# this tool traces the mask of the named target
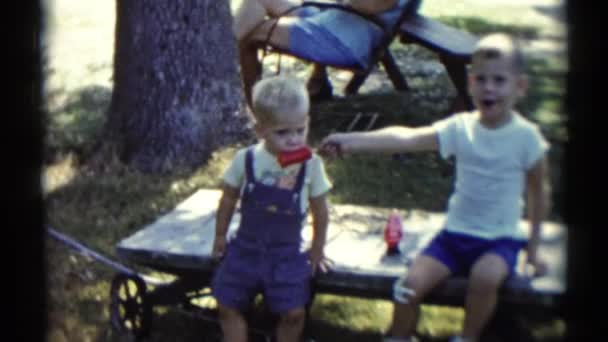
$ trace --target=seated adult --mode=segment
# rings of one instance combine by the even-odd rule
[[[260,43],[267,42],[271,45],[290,54],[315,63],[308,85],[309,93],[313,99],[331,97],[331,88],[324,65],[340,67],[365,69],[368,65],[373,48],[379,44],[384,34],[382,28],[353,13],[333,8],[320,8],[311,6],[297,7],[302,4],[302,0],[233,0],[234,29],[239,45],[239,55],[244,88],[247,99],[250,101],[252,87],[261,74],[261,67],[257,52]],[[359,12],[376,15],[387,27],[393,27],[407,2],[414,1],[416,10],[422,0],[337,0],[342,4],[351,7]]]

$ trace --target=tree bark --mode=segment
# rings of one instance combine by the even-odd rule
[[[195,168],[203,164],[216,148],[252,136],[246,123],[245,104],[237,64],[237,45],[232,29],[232,19],[227,1],[209,0],[157,0],[153,1],[135,0],[117,0],[114,63],[114,83],[112,99],[105,128],[106,139],[116,147],[121,160],[145,172],[165,172],[177,167]]]

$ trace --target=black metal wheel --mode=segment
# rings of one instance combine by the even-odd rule
[[[116,275],[112,281],[110,293],[110,317],[113,327],[123,334],[130,335],[136,339],[143,337],[148,333],[152,317],[152,308],[146,297],[146,284],[140,276],[121,273]]]

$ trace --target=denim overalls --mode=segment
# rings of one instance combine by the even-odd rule
[[[257,293],[263,293],[266,305],[274,312],[278,313],[305,306],[310,298],[310,289],[311,267],[308,262],[308,255],[300,251],[301,241],[301,231],[305,216],[300,207],[300,194],[304,182],[306,165],[302,164],[293,190],[288,190],[266,185],[256,181],[253,166],[253,148],[246,151],[245,170],[245,184],[241,198],[241,221],[235,237],[229,242],[224,259],[218,268],[212,282],[213,294],[221,304],[235,309],[244,310],[250,305],[253,298]]]

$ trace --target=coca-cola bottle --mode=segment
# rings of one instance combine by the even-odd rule
[[[393,210],[389,216],[387,222],[384,233],[384,237],[387,247],[387,254],[392,255],[399,254],[399,243],[403,235],[402,222],[401,216],[397,210]]]

